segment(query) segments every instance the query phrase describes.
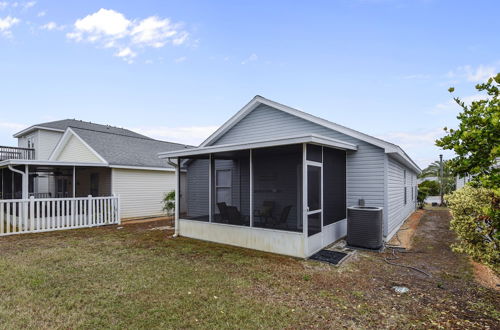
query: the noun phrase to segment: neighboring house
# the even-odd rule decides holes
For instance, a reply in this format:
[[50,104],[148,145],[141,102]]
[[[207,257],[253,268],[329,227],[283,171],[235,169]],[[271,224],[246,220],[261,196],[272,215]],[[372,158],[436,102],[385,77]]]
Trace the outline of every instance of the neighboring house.
[[[463,176],[457,175],[455,179],[456,186],[456,190],[457,190],[464,187],[467,183],[471,182],[474,176],[474,175],[467,174]],[[498,158],[495,158],[495,163],[490,167],[493,169],[500,169],[500,157],[496,157]]]
[[126,129],[76,120],[68,119],[30,126],[14,135],[18,140],[18,147],[0,147],[0,170],[1,174],[0,195],[1,199],[25,199],[31,196],[38,198],[55,198],[118,195],[121,200],[121,218],[150,216],[162,214],[162,198],[165,193],[175,188],[174,168],[157,157],[158,152],[168,150],[182,150],[189,147],[184,145],[156,140]]
[[456,186],[456,190],[463,188],[464,186],[472,180],[472,176],[468,175],[466,175],[462,177],[458,175],[457,175],[455,179]]
[[[383,207],[383,235],[387,241],[393,236],[405,220],[416,208],[417,176],[421,171],[412,159],[398,146],[258,96],[257,96],[197,148],[159,153],[160,157],[180,166],[175,166],[178,177],[177,191],[182,196],[187,195],[187,202],[176,211],[176,234],[183,236],[300,257],[306,257],[346,235],[346,207],[363,203],[367,206]],[[178,176],[185,171],[186,176]]]

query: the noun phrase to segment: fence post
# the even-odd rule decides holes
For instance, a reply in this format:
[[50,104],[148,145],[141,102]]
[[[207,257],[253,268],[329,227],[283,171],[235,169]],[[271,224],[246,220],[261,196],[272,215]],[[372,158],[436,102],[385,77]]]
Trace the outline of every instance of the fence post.
[[30,231],[34,231],[35,229],[35,220],[34,222],[35,217],[35,213],[34,196],[30,196],[29,201],[29,206],[30,224]]
[[116,198],[116,204],[117,210],[116,214],[117,218],[117,224],[120,225],[121,225],[121,213],[120,200],[120,196],[115,194],[112,196]]
[[90,227],[92,225],[93,221],[93,216],[92,199],[92,195],[88,195],[88,206],[89,204],[88,211],[88,217],[87,222],[88,220],[88,226]]

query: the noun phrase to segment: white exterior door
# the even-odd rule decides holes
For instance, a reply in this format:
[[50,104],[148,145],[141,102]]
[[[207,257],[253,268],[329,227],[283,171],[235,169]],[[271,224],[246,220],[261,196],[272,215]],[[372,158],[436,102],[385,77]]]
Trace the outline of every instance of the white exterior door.
[[306,175],[307,192],[305,196],[305,201],[307,221],[307,253],[310,254],[317,251],[323,247],[322,237],[323,217],[323,171],[322,164],[320,163],[310,161],[306,161],[307,170]]

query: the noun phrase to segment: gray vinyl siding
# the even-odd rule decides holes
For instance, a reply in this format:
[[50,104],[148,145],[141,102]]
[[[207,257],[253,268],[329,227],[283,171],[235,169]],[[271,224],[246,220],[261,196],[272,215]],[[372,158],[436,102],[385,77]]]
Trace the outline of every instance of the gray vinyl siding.
[[347,167],[346,171],[347,201],[348,206],[357,204],[359,199],[364,199],[367,206],[384,206],[384,174],[385,154],[383,149],[365,142],[303,119],[265,105],[260,105],[211,145],[217,145],[235,143],[242,143],[251,141],[281,138],[313,133],[355,144],[358,146],[358,150],[347,152],[346,159]]
[[[386,236],[392,234],[394,230],[398,228],[401,224],[416,208],[416,201],[415,190],[417,178],[416,177],[416,173],[390,157],[388,157],[387,183],[388,189],[388,227],[386,232]],[[404,201],[404,189],[405,185],[404,178],[404,170],[406,170],[406,176],[407,198],[406,205]]]
[[[187,181],[187,210],[180,209],[181,213],[187,212],[189,217],[193,217],[208,216],[209,214],[209,159],[197,159],[190,162],[187,168],[187,173],[186,177]],[[182,195],[184,192],[180,191]]]

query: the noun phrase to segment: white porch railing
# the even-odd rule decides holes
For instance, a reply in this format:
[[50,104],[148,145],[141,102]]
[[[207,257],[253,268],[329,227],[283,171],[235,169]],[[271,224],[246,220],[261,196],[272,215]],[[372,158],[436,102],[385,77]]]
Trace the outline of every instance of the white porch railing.
[[16,234],[42,232],[89,227],[99,226],[111,224],[120,224],[120,214],[119,197],[114,196],[110,197],[89,197],[80,198],[50,198],[36,199],[32,197],[28,199],[4,200],[0,200],[0,236]]

